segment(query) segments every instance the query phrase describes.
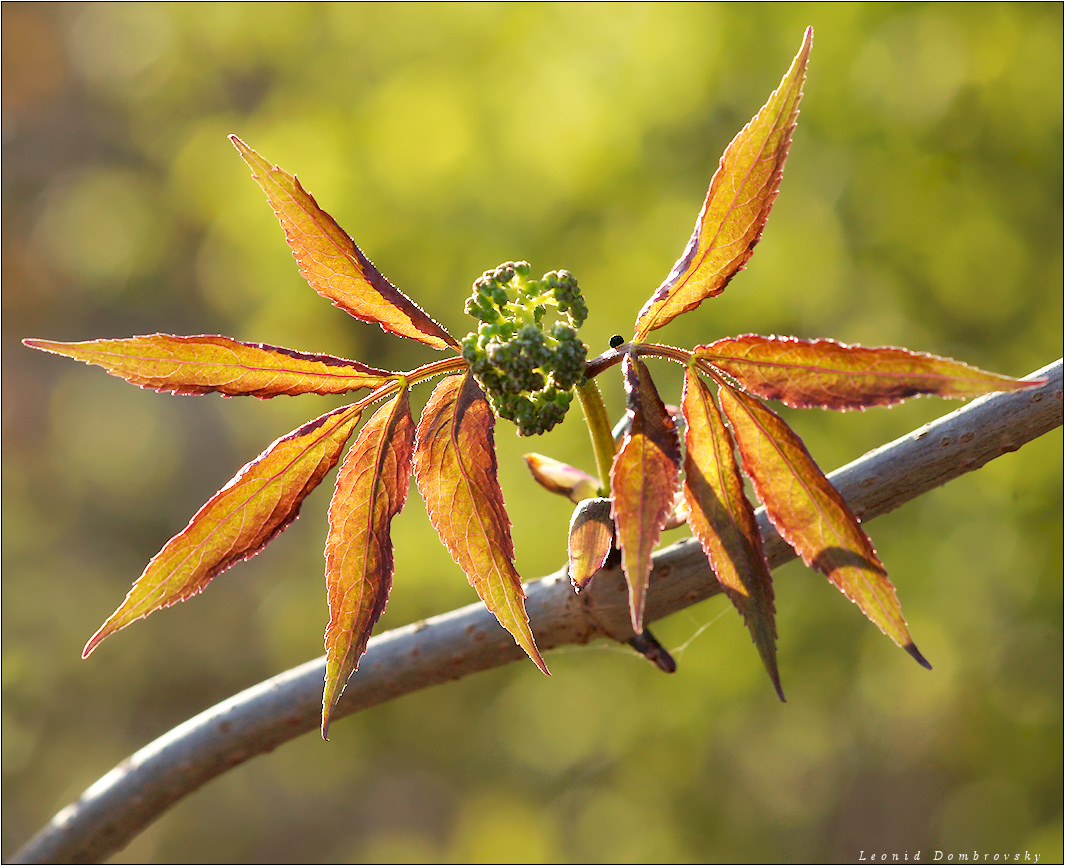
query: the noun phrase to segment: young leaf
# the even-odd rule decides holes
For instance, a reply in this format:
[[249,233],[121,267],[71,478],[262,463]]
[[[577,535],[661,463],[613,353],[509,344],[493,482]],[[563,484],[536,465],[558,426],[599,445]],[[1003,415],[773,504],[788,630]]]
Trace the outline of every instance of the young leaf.
[[742,616],[780,698],[784,700],[777,664],[772,580],[752,507],[745,494],[735,457],[733,440],[724,424],[712,395],[693,369],[686,371],[681,410],[686,421],[684,495],[689,511],[688,521],[726,593]]
[[550,492],[566,496],[575,504],[599,494],[600,481],[580,469],[546,456],[535,453],[529,453],[524,455],[527,466],[536,481]]
[[276,440],[260,456],[245,466],[195,514],[186,528],[168,542],[150,562],[117,609],[87,643],[82,656],[87,657],[103,639],[151,613],[200,593],[215,576],[236,562],[251,557],[296,518],[303,499],[334,466],[361,413],[355,406],[349,406],[331,411]]
[[617,529],[623,569],[629,586],[632,626],[637,635],[642,633],[646,591],[651,565],[651,555],[674,504],[674,495],[678,484],[680,464],[680,446],[675,423],[665,408],[643,363],[630,354],[623,359],[623,375],[627,396],[630,424],[611,468],[612,513]]
[[331,712],[363,653],[372,630],[384,609],[392,583],[394,566],[390,527],[393,517],[402,510],[408,495],[415,429],[405,388],[364,426],[341,466],[329,511],[329,531],[325,548],[327,597],[331,617],[325,632],[326,672],[323,699],[322,737],[326,739]]
[[776,414],[755,399],[727,385],[720,390],[721,405],[732,426],[746,472],[775,527],[807,565],[825,574],[829,580],[857,605],[870,620],[925,667],[931,667],[916,648],[903,618],[895,590],[869,539],[837,491],[825,477],[795,433]]
[[840,343],[829,339],[804,340],[796,338],[748,334],[696,347],[692,354],[731,376],[747,390],[765,399],[778,399],[792,408],[817,407],[844,410],[894,404],[915,395],[929,394],[947,398],[971,398],[988,392],[1021,389],[1037,384],[984,371],[955,360],[895,347],[865,347]]
[[587,498],[579,503],[571,518],[568,546],[568,574],[575,589],[579,591],[604,564],[614,546],[615,531],[609,498]]
[[447,331],[386,279],[330,215],[320,208],[312,195],[304,190],[296,177],[271,164],[236,136],[231,134],[230,139],[252,171],[252,176],[264,191],[285,232],[286,238],[302,274],[314,290],[354,317],[365,322],[375,322],[387,331],[419,341],[438,349],[459,346]]
[[327,394],[379,387],[392,377],[390,373],[347,360],[326,355],[305,353],[269,345],[240,342],[227,337],[210,335],[182,336],[157,334],[126,339],[107,339],[70,343],[34,339],[24,340],[25,345],[103,367],[106,371],[141,387],[187,395],[194,395],[216,392],[229,396],[248,395],[264,398],[307,393]]
[[722,292],[733,276],[744,267],[760,238],[777,194],[797,117],[813,34],[812,28],[808,28],[799,51],[777,88],[763,107],[726,148],[710,186],[688,245],[665,280],[652,295],[636,318],[634,341],[639,341],[680,314],[693,309],[706,299]]
[[414,463],[415,478],[430,520],[441,540],[489,610],[544,673],[549,673],[535,644],[525,608],[525,595],[514,562],[514,550],[509,521],[497,477],[497,463],[493,439],[494,417],[486,398],[470,374],[446,376],[432,393],[418,423]]

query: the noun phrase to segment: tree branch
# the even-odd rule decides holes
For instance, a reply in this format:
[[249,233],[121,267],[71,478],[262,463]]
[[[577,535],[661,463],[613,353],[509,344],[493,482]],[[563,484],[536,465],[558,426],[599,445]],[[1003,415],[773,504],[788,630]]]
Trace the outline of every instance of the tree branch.
[[[12,863],[98,862],[126,845],[140,830],[173,803],[230,768],[319,726],[325,659],[319,658],[251,687],[178,726],[115,767],[59,813],[13,858]],[[1062,424],[1062,364],[1061,359],[1027,378],[1048,378],[1047,384],[1032,390],[988,395],[868,454],[828,476],[860,518],[865,522],[1027,443]],[[410,692],[523,658],[522,652],[481,603],[475,604],[374,637],[332,717],[336,719]],[[528,611],[541,650],[603,637],[622,641],[632,637],[625,583],[618,569],[602,571],[584,592],[575,595],[563,570],[528,585]],[[697,541],[688,538],[655,554],[645,620],[653,621],[721,592]],[[771,568],[794,556],[759,509],[758,516]]]

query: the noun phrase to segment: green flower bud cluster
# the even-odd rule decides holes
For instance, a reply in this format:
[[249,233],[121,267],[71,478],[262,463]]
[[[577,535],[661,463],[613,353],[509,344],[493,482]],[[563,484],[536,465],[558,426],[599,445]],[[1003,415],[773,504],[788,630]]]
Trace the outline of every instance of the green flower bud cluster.
[[[572,388],[582,380],[588,351],[576,332],[587,317],[587,307],[574,276],[567,271],[553,271],[531,280],[529,262],[506,262],[475,280],[472,293],[464,310],[481,323],[462,340],[462,354],[498,416],[515,422],[522,437],[546,432],[563,419],[573,398]],[[545,322],[550,306],[557,311],[551,323]]]

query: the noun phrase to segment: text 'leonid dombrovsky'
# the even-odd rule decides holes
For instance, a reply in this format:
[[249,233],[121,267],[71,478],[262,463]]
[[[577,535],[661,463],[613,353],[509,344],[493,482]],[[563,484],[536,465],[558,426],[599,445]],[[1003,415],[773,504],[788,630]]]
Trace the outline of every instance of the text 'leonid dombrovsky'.
[[[933,850],[931,858],[926,858],[925,862],[939,862],[998,863],[1019,862],[1040,863],[1040,854],[1027,851],[1022,853],[982,852],[976,850],[959,852],[937,850]],[[871,853],[861,850],[858,858],[858,862],[922,862],[922,850],[919,849],[911,855],[909,851],[899,852],[881,852]]]

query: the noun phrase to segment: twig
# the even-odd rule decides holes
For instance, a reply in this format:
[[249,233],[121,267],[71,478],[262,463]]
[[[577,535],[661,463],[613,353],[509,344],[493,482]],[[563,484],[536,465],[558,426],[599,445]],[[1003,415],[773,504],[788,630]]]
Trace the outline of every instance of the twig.
[[[318,727],[325,665],[321,658],[292,669],[244,691],[176,727],[114,768],[54,817],[11,861],[16,863],[97,862],[118,851],[170,805],[232,767]],[[1062,424],[1062,360],[1029,376],[1049,380],[1037,389],[986,396],[868,454],[829,476],[859,517],[865,522],[1027,443]],[[523,653],[480,603],[373,637],[334,714],[335,719],[429,686],[521,659]],[[528,608],[539,646],[544,650],[601,637],[624,641],[633,639],[623,578],[616,569],[599,573],[585,591],[575,596],[563,571],[528,584]],[[689,538],[656,553],[645,620],[654,621],[721,591],[697,542]],[[758,511],[770,566],[775,567],[795,556]]]

